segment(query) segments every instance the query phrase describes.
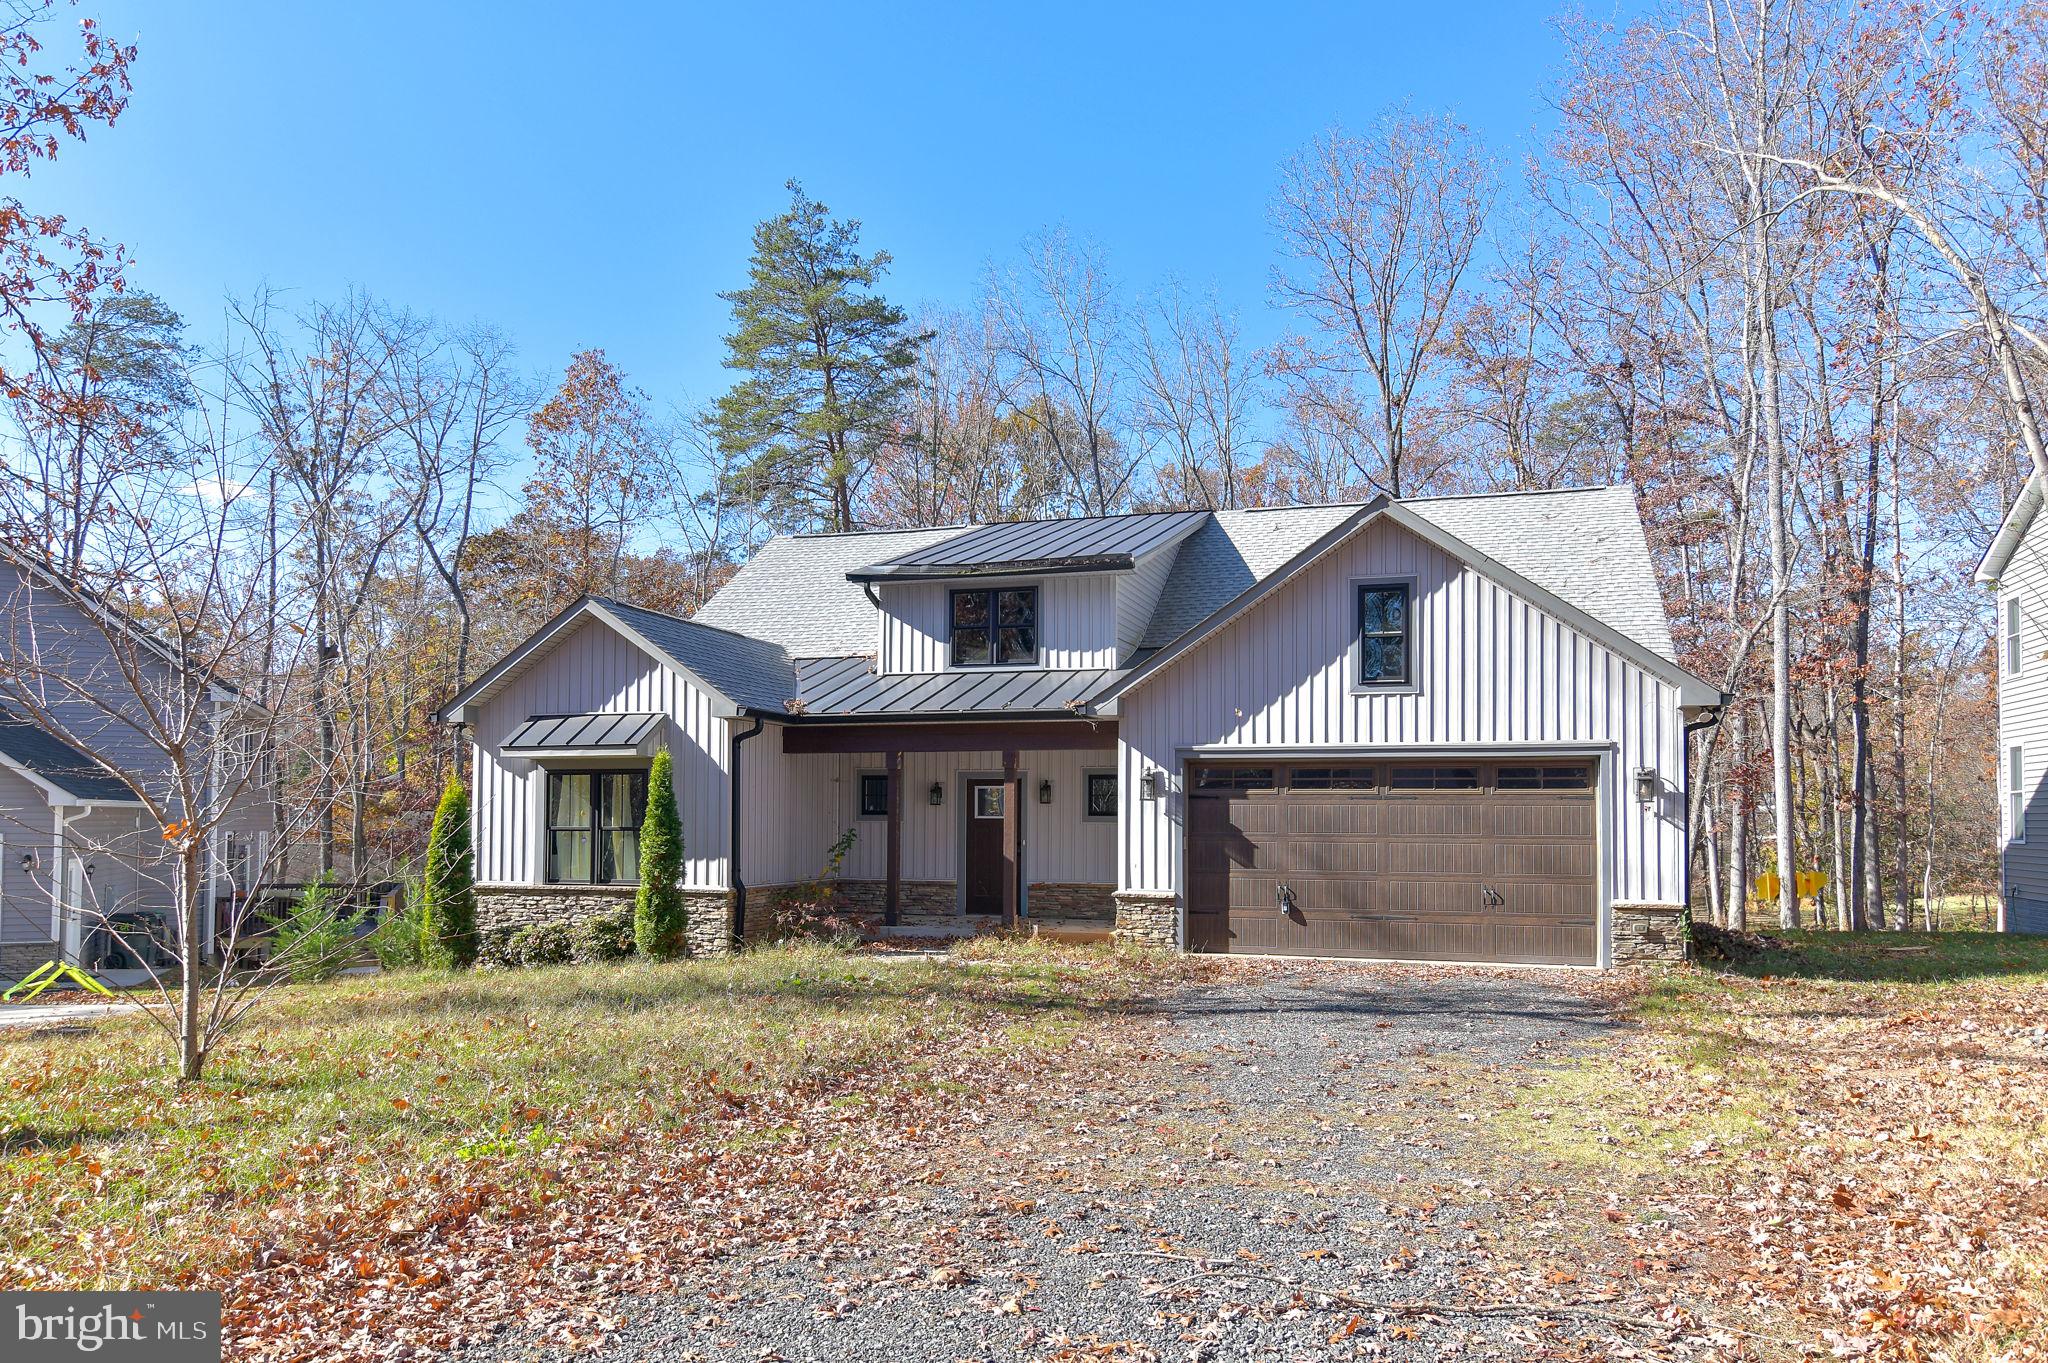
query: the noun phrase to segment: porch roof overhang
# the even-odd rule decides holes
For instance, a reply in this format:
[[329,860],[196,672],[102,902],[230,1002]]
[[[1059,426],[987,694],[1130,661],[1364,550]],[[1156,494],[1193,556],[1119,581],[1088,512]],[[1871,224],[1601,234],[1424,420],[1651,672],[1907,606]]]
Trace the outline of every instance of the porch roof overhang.
[[535,758],[629,757],[650,755],[661,729],[663,717],[660,713],[590,713],[582,714],[533,716],[519,725],[501,746],[508,755]]
[[788,754],[926,752],[1008,752],[1062,750],[1114,750],[1119,732],[1115,720],[1071,718],[1061,719],[988,719],[954,722],[911,722],[872,720],[802,720],[782,724],[782,750]]

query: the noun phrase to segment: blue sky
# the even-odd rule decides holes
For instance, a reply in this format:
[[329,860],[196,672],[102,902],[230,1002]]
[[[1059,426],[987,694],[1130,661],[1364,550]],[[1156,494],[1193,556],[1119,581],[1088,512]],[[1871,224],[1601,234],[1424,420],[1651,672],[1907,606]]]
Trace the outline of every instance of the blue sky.
[[1264,298],[1273,249],[1264,214],[1282,160],[1333,120],[1362,125],[1392,101],[1451,110],[1515,156],[1543,124],[1559,51],[1546,3],[1223,5],[589,5],[86,0],[81,10],[141,44],[131,111],[36,175],[29,202],[63,211],[134,252],[133,283],[167,297],[203,344],[219,336],[221,295],[269,285],[329,297],[352,283],[425,314],[500,324],[532,367],[556,372],[575,348],[601,345],[661,402],[716,395],[725,307],[714,295],[742,281],[751,223],[783,207],[790,175],[897,259],[888,293],[904,304],[966,302],[987,260],[1010,256],[1026,233],[1058,221],[1103,243],[1122,282],[1141,289],[1170,274],[1219,292],[1260,340],[1274,331]]

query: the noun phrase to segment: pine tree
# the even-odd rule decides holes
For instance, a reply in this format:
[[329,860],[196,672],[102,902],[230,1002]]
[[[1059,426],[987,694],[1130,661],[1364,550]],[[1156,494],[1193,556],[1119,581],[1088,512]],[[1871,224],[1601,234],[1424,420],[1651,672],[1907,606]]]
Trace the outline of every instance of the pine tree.
[[791,529],[852,530],[856,493],[878,453],[897,430],[918,349],[927,337],[909,331],[907,315],[873,291],[891,262],[887,252],[860,255],[858,221],[835,221],[792,180],[790,210],[756,225],[747,288],[720,295],[732,305],[734,330],[726,339],[726,367],[746,374],[715,406],[714,425],[721,450],[744,461],[734,479],[737,495],[762,504],[771,522]]
[[468,793],[462,782],[452,777],[440,800],[431,827],[422,882],[422,958],[427,964],[450,969],[469,968],[478,956],[478,940]]
[[639,881],[634,910],[634,935],[637,951],[652,959],[671,959],[685,952],[686,911],[680,886],[684,843],[673,789],[671,757],[665,748],[655,756],[650,773],[647,805],[639,833]]

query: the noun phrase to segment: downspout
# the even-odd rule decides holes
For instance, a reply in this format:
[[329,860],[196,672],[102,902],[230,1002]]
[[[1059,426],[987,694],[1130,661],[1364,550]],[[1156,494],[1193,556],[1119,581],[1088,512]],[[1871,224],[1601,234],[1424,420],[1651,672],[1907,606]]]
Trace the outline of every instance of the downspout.
[[728,747],[730,772],[729,799],[730,876],[733,896],[733,936],[736,945],[745,942],[746,886],[741,872],[742,794],[742,767],[739,748],[747,740],[761,733],[765,727],[765,719],[757,713],[749,730],[730,734]]
[[1699,719],[1684,724],[1682,732],[1682,807],[1685,815],[1683,835],[1684,841],[1684,853],[1682,879],[1682,899],[1688,924],[1692,910],[1693,864],[1694,842],[1691,821],[1691,739],[1694,734],[1719,725],[1722,715],[1722,706],[1715,706]]

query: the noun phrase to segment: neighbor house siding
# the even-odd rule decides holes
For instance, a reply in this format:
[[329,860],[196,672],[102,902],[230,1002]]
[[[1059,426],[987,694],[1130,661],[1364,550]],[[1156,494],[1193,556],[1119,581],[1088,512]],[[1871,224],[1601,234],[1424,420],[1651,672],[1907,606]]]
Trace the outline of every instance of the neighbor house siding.
[[[526,718],[547,714],[649,712],[668,716],[663,735],[674,761],[674,784],[684,835],[684,885],[690,889],[728,887],[727,721],[715,712],[714,699],[595,618],[578,623],[548,652],[481,705],[472,725],[475,763],[473,806],[478,881],[493,884],[537,884],[543,882],[542,822],[546,766],[531,759],[501,755],[498,748]],[[606,764],[567,763],[577,767]]]
[[[49,942],[52,937],[52,900],[49,876],[54,815],[41,789],[12,769],[0,769],[0,942]],[[35,867],[21,865],[24,854],[35,853]]]
[[[1600,755],[1607,884],[1613,898],[1678,903],[1684,882],[1682,728],[1675,688],[1394,524],[1380,520],[1303,571],[1205,642],[1121,698],[1119,756],[1124,810],[1119,861],[1121,889],[1180,893],[1183,872],[1181,762],[1190,747],[1260,750],[1324,747],[1432,751],[1558,744]],[[1414,686],[1364,695],[1353,689],[1354,582],[1382,578],[1414,579]],[[1660,797],[1646,810],[1633,799],[1630,776],[1639,765],[1659,772]],[[1157,802],[1140,799],[1140,777],[1153,768],[1168,772],[1173,788]]]
[[878,589],[882,600],[877,671],[884,674],[944,671],[949,665],[949,592],[963,586],[998,588],[1008,585],[1036,586],[1039,590],[1040,666],[1053,669],[1114,667],[1117,651],[1117,578],[1109,574],[1084,573],[1033,579],[992,579],[963,582],[884,583]]
[[[2048,774],[2048,656],[2048,555],[2039,547],[2048,541],[2039,519],[2013,553],[1998,583],[1997,709],[2000,738],[1996,775],[2004,894],[2011,931],[2048,932],[2048,811],[2042,800],[2044,774]],[[2011,748],[2022,748],[2022,839],[2015,840],[2006,813]],[[2005,631],[2008,602],[2020,603],[2019,672],[2010,669]]]
[[[742,864],[749,887],[791,883],[820,875],[830,844],[851,827],[858,835],[840,873],[848,879],[877,880],[886,875],[886,821],[858,817],[858,774],[886,768],[883,754],[782,754],[780,727],[773,725],[742,748]],[[1020,753],[1018,770],[1025,781],[1024,870],[1028,881],[1109,885],[1115,880],[1115,823],[1084,819],[1083,770],[1113,767],[1112,752],[1043,752]],[[905,753],[903,761],[902,826],[902,877],[907,881],[958,881],[962,838],[960,779],[967,775],[1001,775],[1002,754],[993,751],[964,753]],[[1053,783],[1053,803],[1039,805],[1036,790],[1044,779]],[[928,792],[935,781],[944,787],[943,804],[931,806]]]

